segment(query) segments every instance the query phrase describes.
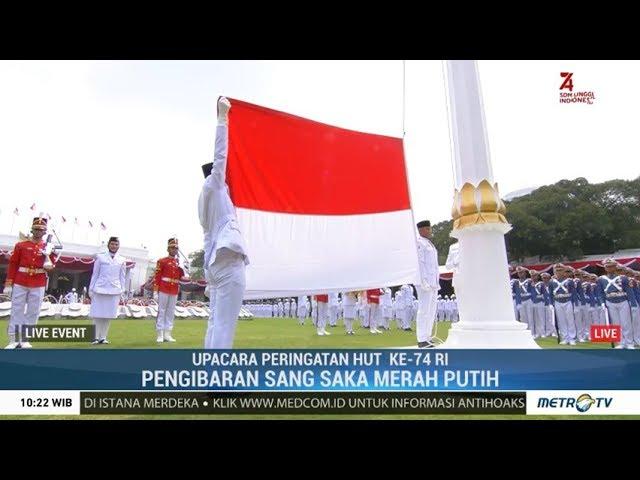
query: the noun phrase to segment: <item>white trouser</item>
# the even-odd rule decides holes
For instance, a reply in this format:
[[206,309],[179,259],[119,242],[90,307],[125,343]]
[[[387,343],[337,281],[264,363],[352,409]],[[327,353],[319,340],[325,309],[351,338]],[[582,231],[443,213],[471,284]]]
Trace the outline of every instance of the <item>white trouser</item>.
[[632,307],[631,309],[632,327],[632,331],[633,341],[636,345],[640,346],[640,307]]
[[337,322],[338,312],[338,306],[336,305],[329,305],[329,325],[332,326],[336,326]]
[[318,313],[316,326],[318,331],[324,331],[327,323],[328,311],[328,304],[324,302],[317,302],[317,311]]
[[368,323],[370,330],[376,330],[378,325],[379,304],[371,303],[368,309]]
[[305,319],[307,316],[307,311],[306,306],[299,306],[298,309],[297,313],[298,315],[299,323],[304,324]]
[[519,314],[520,314],[519,318],[522,323],[526,323],[530,331],[533,331],[532,318],[532,307],[533,305],[531,299],[522,300],[518,306]]
[[381,306],[379,307],[381,314],[378,318],[379,320],[379,325],[385,328],[385,329],[389,329],[390,307],[386,306]]
[[175,312],[175,308],[177,300],[177,294],[175,295],[158,292],[158,314],[156,324],[156,330],[167,330],[171,331],[173,328]]
[[543,301],[538,303],[532,303],[532,324],[533,328],[531,333],[535,337],[541,337],[545,336],[546,311],[547,307],[545,305]]
[[411,328],[411,323],[412,307],[410,306],[404,306],[402,310],[402,328],[405,329]]
[[629,303],[627,300],[615,303],[607,300],[606,303],[609,315],[609,321],[611,325],[620,325],[622,338],[620,344],[624,346],[633,345],[633,338],[631,320],[631,312]]
[[570,300],[566,302],[556,302],[555,307],[556,317],[558,325],[558,334],[561,341],[570,342],[576,342],[576,327],[573,309],[573,304]]
[[555,314],[555,310],[553,305],[546,305],[545,308],[545,316],[546,320],[545,335],[548,336],[557,336],[558,333],[556,327]]
[[396,323],[398,329],[401,329],[402,327],[402,311],[400,308],[396,307],[394,311],[394,315]]
[[227,349],[232,348],[239,314],[246,285],[244,256],[225,248],[221,248],[217,253],[214,263],[206,269],[207,280],[210,286],[212,296],[210,309],[211,313],[205,338],[205,349]]
[[581,341],[588,340],[589,337],[587,315],[588,316],[587,306],[580,304],[578,305],[574,305],[574,315],[576,324],[577,334],[577,339]]
[[422,342],[431,340],[433,327],[437,306],[437,290],[433,289],[426,290],[421,287],[417,288],[419,305],[416,323],[417,338],[418,342]]
[[362,305],[360,308],[361,326],[365,328],[369,328],[369,314],[368,312],[369,306],[367,303],[366,305]]
[[597,325],[604,325],[606,320],[605,319],[604,313],[601,307],[596,306],[591,309],[592,324]]
[[18,334],[21,330],[21,325],[36,325],[39,317],[42,302],[44,297],[45,287],[28,288],[14,283],[13,287],[11,301],[11,314],[8,326],[8,334],[15,337],[18,341],[22,338]]

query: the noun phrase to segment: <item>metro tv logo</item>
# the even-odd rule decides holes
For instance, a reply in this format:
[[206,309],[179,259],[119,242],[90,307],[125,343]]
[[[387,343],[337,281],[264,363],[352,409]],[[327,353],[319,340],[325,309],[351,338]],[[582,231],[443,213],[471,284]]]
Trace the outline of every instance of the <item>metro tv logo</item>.
[[605,409],[610,408],[613,400],[613,397],[592,397],[588,394],[584,393],[576,398],[572,397],[555,397],[551,398],[543,397],[539,398],[537,406],[539,408],[574,408],[581,413],[587,412],[592,406]]

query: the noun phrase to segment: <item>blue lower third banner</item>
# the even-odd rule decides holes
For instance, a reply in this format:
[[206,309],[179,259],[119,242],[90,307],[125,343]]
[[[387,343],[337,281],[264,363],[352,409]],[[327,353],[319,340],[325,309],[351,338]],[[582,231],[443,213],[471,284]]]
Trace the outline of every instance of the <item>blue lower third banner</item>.
[[34,350],[0,350],[0,390],[77,391],[185,391],[334,392],[505,391],[556,390],[640,390],[640,355],[637,351],[617,350],[574,351],[570,350],[335,350],[118,350],[102,351],[80,350]]

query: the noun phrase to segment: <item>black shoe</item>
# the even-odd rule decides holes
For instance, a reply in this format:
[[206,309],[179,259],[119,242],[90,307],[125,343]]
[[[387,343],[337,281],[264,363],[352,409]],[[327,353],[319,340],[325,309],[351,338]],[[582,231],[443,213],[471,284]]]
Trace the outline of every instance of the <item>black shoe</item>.
[[418,342],[418,348],[431,348],[435,347],[435,345],[429,341]]

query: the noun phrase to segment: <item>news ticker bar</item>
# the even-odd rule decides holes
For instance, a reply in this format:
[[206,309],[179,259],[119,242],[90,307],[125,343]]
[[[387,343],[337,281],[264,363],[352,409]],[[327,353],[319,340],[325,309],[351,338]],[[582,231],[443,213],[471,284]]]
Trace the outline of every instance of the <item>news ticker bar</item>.
[[640,391],[540,391],[518,392],[243,392],[205,392],[183,391],[161,392],[137,391],[117,392],[43,391],[0,391],[0,415],[247,415],[417,415],[591,415],[640,415]]

